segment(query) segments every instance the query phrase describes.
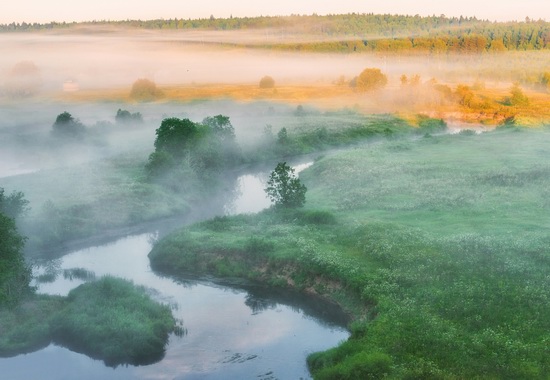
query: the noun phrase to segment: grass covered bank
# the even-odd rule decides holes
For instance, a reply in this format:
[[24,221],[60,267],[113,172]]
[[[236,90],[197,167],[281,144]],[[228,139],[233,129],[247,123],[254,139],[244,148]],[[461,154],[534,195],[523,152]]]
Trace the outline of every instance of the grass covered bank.
[[259,280],[273,286],[289,286],[324,295],[339,303],[354,315],[351,338],[336,348],[309,356],[308,363],[315,379],[377,378],[386,375],[390,378],[482,378],[542,379],[550,377],[550,333],[549,236],[550,131],[546,129],[530,130],[512,128],[479,135],[468,133],[410,140],[392,140],[368,147],[352,149],[323,158],[300,175],[309,190],[305,209],[282,214],[268,210],[256,215],[219,218],[180,230],[157,243],[150,255],[154,269],[177,276],[186,271]]
[[96,359],[103,360],[107,366],[116,366],[121,364],[144,365],[159,361],[163,356],[169,333],[178,329],[170,309],[151,300],[143,288],[135,287],[131,282],[111,277],[105,277],[99,280],[82,285],[72,290],[67,297],[47,296],[42,295],[29,298],[13,308],[0,310],[0,356],[7,357],[35,351],[53,342]]

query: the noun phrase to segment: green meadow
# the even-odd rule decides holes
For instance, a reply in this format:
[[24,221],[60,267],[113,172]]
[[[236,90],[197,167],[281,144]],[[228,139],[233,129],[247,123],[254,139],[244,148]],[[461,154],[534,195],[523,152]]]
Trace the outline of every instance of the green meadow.
[[305,208],[293,210],[267,210],[257,214],[218,218],[181,229],[158,242],[150,255],[153,269],[178,277],[188,272],[249,279],[273,286],[293,288],[327,297],[352,315],[351,338],[329,351],[309,355],[308,364],[314,379],[400,378],[414,379],[527,379],[550,377],[550,269],[550,217],[550,130],[508,127],[477,135],[468,131],[453,135],[394,138],[326,154],[299,176],[308,189]]

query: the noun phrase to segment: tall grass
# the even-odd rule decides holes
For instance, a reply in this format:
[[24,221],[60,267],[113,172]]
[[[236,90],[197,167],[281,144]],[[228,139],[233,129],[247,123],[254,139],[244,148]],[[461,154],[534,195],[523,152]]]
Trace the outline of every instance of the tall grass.
[[101,359],[109,366],[116,366],[122,364],[144,365],[159,361],[163,356],[169,333],[174,330],[175,322],[169,307],[160,305],[152,301],[142,288],[137,288],[127,281],[107,276],[96,282],[87,283],[73,290],[69,294],[65,308],[52,322],[53,340],[75,351],[84,353],[91,357]]

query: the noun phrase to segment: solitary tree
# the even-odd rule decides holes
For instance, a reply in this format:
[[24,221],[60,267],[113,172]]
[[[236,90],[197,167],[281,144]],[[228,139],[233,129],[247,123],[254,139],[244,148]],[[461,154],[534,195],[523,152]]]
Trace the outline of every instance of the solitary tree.
[[306,186],[302,184],[296,175],[294,169],[287,165],[285,161],[277,164],[275,170],[271,172],[267,183],[267,187],[264,189],[270,200],[274,203],[276,207],[287,208],[291,208],[302,207],[305,202],[305,195],[307,191]]
[[259,83],[259,87],[263,89],[274,88],[275,86],[275,82],[273,78],[269,76],[266,76],[262,77]]
[[42,84],[42,77],[39,68],[31,61],[21,61],[16,64],[9,73],[6,83],[6,89],[7,93],[15,97],[24,97],[31,96],[37,93]]
[[155,82],[144,78],[142,78],[137,80],[133,83],[132,88],[130,93],[130,97],[135,100],[145,102],[152,101],[160,97],[161,97],[162,93],[157,87]]

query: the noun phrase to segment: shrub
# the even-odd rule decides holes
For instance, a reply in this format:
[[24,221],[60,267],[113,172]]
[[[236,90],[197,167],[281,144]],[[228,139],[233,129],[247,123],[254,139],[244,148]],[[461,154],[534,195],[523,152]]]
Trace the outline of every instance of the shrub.
[[91,357],[104,360],[106,365],[115,366],[122,364],[140,365],[154,363],[162,358],[169,333],[174,330],[175,321],[169,308],[152,301],[146,294],[144,288],[135,288],[131,282],[107,276],[98,281],[81,285],[69,293],[67,305],[52,322],[53,340],[75,351],[84,353]]
[[63,112],[57,116],[56,120],[52,126],[52,133],[56,136],[60,137],[77,138],[82,138],[86,132],[86,128],[79,120],[74,118],[71,114],[67,112]]

